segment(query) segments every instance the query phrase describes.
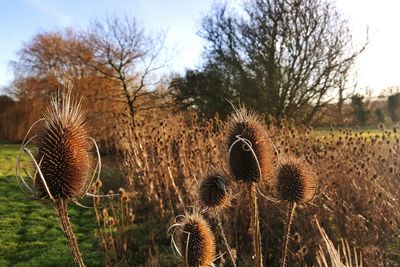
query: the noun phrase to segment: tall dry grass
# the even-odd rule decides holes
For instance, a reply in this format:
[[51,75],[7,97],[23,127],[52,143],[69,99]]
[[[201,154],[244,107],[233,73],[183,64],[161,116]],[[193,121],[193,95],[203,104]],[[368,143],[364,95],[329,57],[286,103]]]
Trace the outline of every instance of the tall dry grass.
[[[382,130],[380,134],[374,135],[346,128],[339,131],[333,130],[327,136],[321,136],[311,128],[295,126],[288,121],[270,123],[267,129],[280,154],[303,158],[315,171],[319,180],[316,198],[310,203],[298,206],[296,215],[291,226],[293,235],[289,242],[288,265],[311,266],[317,263],[316,257],[322,240],[314,216],[335,244],[341,237],[347,238],[351,246],[361,250],[364,266],[395,266],[399,264],[400,220],[400,209],[398,204],[400,199],[400,167],[398,161],[400,135],[397,129]],[[114,134],[121,160],[120,167],[125,179],[124,191],[130,196],[124,204],[121,199],[97,199],[99,232],[105,253],[107,266],[112,266],[123,262],[151,266],[176,266],[176,261],[165,251],[169,246],[166,234],[168,225],[172,224],[171,218],[194,209],[200,180],[213,168],[227,171],[223,158],[223,144],[226,125],[218,119],[203,121],[187,114],[163,114],[162,119],[139,120],[133,128],[130,122],[120,118]],[[249,196],[233,185],[234,199],[232,205],[221,216],[227,238],[237,258],[238,266],[251,266],[252,246],[249,221],[242,219],[250,217],[247,205]],[[259,194],[260,219],[263,253],[267,266],[275,266],[279,264],[280,247],[284,225],[286,208],[284,204],[273,202]],[[215,230],[218,253],[226,252],[221,235]],[[262,183],[257,186],[263,195],[274,195],[268,184]],[[222,258],[215,263],[230,266],[229,259]],[[217,221],[209,217],[213,229],[217,229]]]

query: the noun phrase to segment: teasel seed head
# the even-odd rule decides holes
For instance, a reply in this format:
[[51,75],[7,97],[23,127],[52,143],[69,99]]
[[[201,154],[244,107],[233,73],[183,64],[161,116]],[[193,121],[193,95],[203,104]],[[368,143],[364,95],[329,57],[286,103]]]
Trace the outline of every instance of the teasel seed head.
[[[85,124],[84,115],[79,101],[71,97],[70,93],[64,93],[54,97],[45,112],[35,142],[38,152],[35,158],[39,165],[47,186],[51,194],[54,199],[72,199],[82,194],[86,187],[91,169],[91,154],[92,144],[88,136]],[[49,198],[49,195],[42,180],[36,177],[34,188],[37,192],[38,197],[43,198]]]
[[304,203],[308,202],[314,198],[316,187],[316,176],[310,166],[305,162],[299,159],[295,158],[285,158],[287,159],[282,159],[277,168],[276,173],[276,187],[279,198],[284,201],[295,203]]
[[[198,212],[193,214],[184,216],[179,216],[176,218],[178,221],[170,227],[168,231],[171,236],[171,240],[172,248],[176,250],[187,267],[200,267],[211,266],[215,258],[216,252],[215,237],[208,223]],[[177,239],[177,244],[175,241],[175,236]]]
[[201,181],[199,189],[199,201],[201,205],[208,209],[208,208],[218,212],[222,209],[228,207],[232,198],[232,193],[231,193],[229,180],[227,179],[225,175],[220,174],[216,173],[209,174]]
[[186,264],[191,267],[210,266],[215,258],[215,253],[216,249],[215,244],[215,238],[213,234],[209,225],[202,216],[197,214],[189,215],[182,224],[182,229],[180,239],[180,243],[182,250],[182,255],[184,256]]
[[268,136],[265,127],[261,122],[259,116],[252,112],[248,112],[244,107],[235,111],[229,120],[229,127],[227,139],[227,146],[229,154],[228,162],[233,179],[238,182],[245,182],[249,183],[254,182],[258,182],[263,178],[269,178],[273,171],[275,154],[273,145]]

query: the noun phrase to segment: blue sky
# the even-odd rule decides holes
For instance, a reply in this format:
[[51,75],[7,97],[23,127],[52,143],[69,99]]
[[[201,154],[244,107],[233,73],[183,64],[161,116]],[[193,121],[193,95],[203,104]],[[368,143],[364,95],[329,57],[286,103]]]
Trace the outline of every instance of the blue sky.
[[83,30],[95,18],[103,18],[109,15],[134,15],[150,34],[166,30],[166,46],[174,56],[170,64],[170,68],[181,72],[185,66],[194,67],[199,61],[203,44],[201,39],[196,34],[201,16],[209,11],[212,5],[212,0],[191,1],[179,0],[170,0],[166,1],[156,0],[67,0],[62,1],[42,0],[0,0],[0,88],[6,85],[13,79],[13,72],[9,65],[10,60],[15,59],[17,51],[37,33],[42,31],[57,30],[66,27],[72,27]]
[[[130,14],[136,17],[148,31],[154,33],[161,30],[167,31],[166,47],[170,50],[175,50],[176,54],[170,65],[170,70],[181,71],[186,67],[193,67],[200,62],[201,51],[204,43],[196,34],[200,18],[211,9],[213,0],[112,0],[0,0],[0,88],[8,84],[14,78],[8,62],[16,58],[16,53],[22,46],[23,42],[27,42],[37,33],[41,31],[57,30],[69,27],[84,29],[93,18],[101,18],[111,14],[121,15]],[[362,92],[367,87],[373,88],[375,95],[383,88],[393,85],[400,85],[400,38],[398,30],[400,23],[400,17],[398,13],[400,9],[400,1],[396,0],[336,0],[337,6],[349,20],[356,44],[364,41],[366,26],[369,25],[370,38],[371,42],[366,51],[360,56],[356,66],[359,83],[358,87]],[[240,0],[235,0],[236,4]]]

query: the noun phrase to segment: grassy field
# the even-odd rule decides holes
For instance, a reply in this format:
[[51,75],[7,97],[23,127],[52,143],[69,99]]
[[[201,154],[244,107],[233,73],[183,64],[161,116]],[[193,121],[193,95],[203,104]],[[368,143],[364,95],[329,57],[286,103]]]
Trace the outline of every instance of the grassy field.
[[[18,145],[14,144],[0,143],[0,255],[0,266],[74,266],[74,263],[62,231],[55,209],[51,203],[47,204],[28,199],[21,191],[16,183],[15,174],[15,163],[18,149]],[[102,266],[102,259],[98,242],[95,236],[96,227],[94,213],[93,209],[85,209],[71,205],[70,212],[71,220],[80,245],[81,250],[87,266]]]

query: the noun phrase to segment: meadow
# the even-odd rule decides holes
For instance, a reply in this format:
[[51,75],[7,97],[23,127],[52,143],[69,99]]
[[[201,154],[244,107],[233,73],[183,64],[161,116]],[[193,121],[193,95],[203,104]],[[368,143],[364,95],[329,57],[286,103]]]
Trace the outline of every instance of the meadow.
[[[96,207],[89,210],[71,205],[70,214],[86,266],[178,266],[182,260],[174,256],[167,231],[178,215],[190,214],[198,208],[198,185],[209,171],[215,169],[227,170],[224,160],[223,146],[226,130],[225,122],[218,120],[204,121],[179,115],[168,115],[161,121],[139,121],[135,130],[122,120],[114,130],[116,154],[104,156],[105,165],[100,180],[94,184],[93,192],[111,195],[107,198],[86,199],[83,204]],[[296,126],[286,120],[278,124],[269,124],[267,130],[279,153],[304,158],[314,169],[318,178],[317,193],[312,202],[299,207],[292,226],[293,235],[290,239],[288,261],[290,266],[322,266],[317,264],[319,251],[328,253],[317,226],[317,221],[325,231],[334,245],[340,245],[343,237],[348,241],[351,257],[362,257],[364,266],[400,266],[399,205],[400,168],[398,161],[400,135],[396,127],[375,129],[356,129],[349,126],[315,130],[310,127]],[[73,266],[74,262],[64,237],[53,205],[30,200],[20,191],[14,176],[15,158],[18,152],[18,144],[1,143],[0,148],[0,186],[2,193],[0,203],[0,266]],[[252,237],[249,231],[248,213],[246,201],[248,197],[237,184],[233,188],[234,198],[230,206],[220,214],[228,241],[235,252],[238,266],[252,266]],[[260,222],[266,266],[278,266],[286,208],[285,203],[276,203],[260,195],[274,196],[270,183],[260,183],[259,188]],[[218,255],[226,252],[217,222],[210,214],[204,214],[216,236]],[[225,255],[214,262],[218,266],[231,266],[229,258]],[[120,197],[111,196],[118,191]]]

